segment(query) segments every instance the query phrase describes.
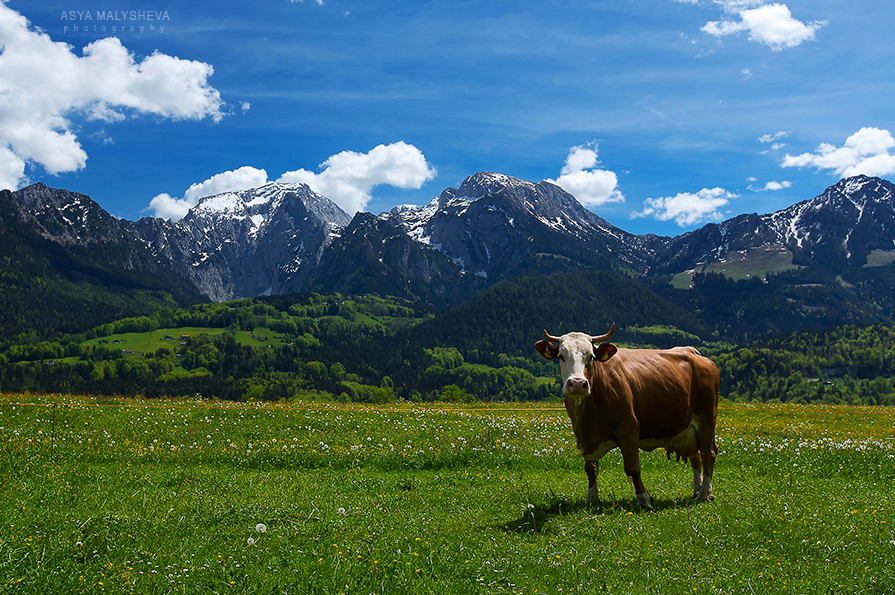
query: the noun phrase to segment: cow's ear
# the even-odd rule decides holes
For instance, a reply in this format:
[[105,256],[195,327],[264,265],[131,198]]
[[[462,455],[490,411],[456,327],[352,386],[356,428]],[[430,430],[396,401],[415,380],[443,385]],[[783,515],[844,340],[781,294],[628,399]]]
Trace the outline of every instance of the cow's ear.
[[600,362],[604,362],[608,360],[617,353],[618,349],[617,346],[611,343],[603,343],[594,348],[594,358]]
[[541,340],[535,343],[535,348],[546,360],[552,360],[558,357],[559,351],[559,347],[551,342],[545,340]]

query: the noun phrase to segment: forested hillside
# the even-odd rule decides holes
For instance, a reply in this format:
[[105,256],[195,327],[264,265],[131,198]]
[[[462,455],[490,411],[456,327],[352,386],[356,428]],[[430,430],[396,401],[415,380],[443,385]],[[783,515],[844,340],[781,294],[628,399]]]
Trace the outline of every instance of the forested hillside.
[[176,307],[204,300],[195,290],[172,274],[157,270],[150,274],[140,268],[128,270],[113,263],[128,259],[120,242],[94,243],[88,246],[68,246],[42,237],[34,221],[20,217],[18,208],[9,191],[0,191],[0,317],[0,340],[11,339],[21,334],[40,340],[55,339],[60,335],[85,331],[101,323],[127,316],[148,315],[163,307]]
[[877,324],[864,326],[849,325],[818,332],[797,332],[731,349],[708,350],[721,371],[722,393],[726,398],[736,401],[816,402],[895,405],[895,326]]
[[781,272],[762,278],[734,280],[719,273],[704,273],[695,275],[692,289],[676,289],[663,280],[652,286],[656,293],[693,315],[712,338],[738,344],[804,329],[821,329],[847,324],[878,322],[893,324],[892,314],[895,310],[895,266],[888,265],[880,267],[848,269],[838,273],[819,267]]
[[[560,393],[554,364],[541,359],[532,349],[543,328],[556,335],[575,329],[593,333],[604,332],[613,321],[619,326],[614,340],[624,345],[665,347],[677,344],[694,344],[717,362],[722,374],[722,397],[737,400],[895,404],[895,327],[887,325],[845,326],[826,331],[793,333],[739,347],[699,337],[706,332],[684,310],[618,275],[570,273],[549,278],[524,276],[497,286],[470,303],[440,314],[417,302],[371,296],[297,294],[157,310],[153,315],[120,320],[51,341],[30,337],[0,343],[0,390],[159,396],[174,395],[229,399],[311,399],[362,402],[454,400],[508,401],[557,399]],[[653,324],[656,320],[673,321],[681,325]]]

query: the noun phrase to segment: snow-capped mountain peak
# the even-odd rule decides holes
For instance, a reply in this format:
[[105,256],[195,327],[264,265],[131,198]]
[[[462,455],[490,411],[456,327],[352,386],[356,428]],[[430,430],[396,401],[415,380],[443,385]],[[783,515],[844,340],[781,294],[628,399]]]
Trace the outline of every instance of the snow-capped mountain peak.
[[795,262],[819,261],[827,266],[861,265],[873,250],[895,250],[895,185],[885,180],[861,175],[841,180],[813,199],[806,200],[779,211],[763,215],[751,214],[739,216],[719,224],[711,224],[673,239],[664,250],[665,269],[673,271],[686,270],[698,264],[720,259],[730,251],[751,249],[778,245],[791,253]]

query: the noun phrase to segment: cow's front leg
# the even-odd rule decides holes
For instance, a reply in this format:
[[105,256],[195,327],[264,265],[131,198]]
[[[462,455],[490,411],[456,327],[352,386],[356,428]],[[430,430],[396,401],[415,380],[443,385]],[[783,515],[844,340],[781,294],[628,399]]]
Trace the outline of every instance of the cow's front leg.
[[595,506],[599,504],[598,485],[598,480],[599,466],[598,460],[589,460],[585,459],[585,469],[588,479],[588,487],[586,495],[586,503],[590,505]]
[[653,510],[650,497],[646,490],[641,478],[641,471],[639,455],[639,448],[635,439],[634,443],[620,444],[620,448],[623,456],[624,468],[626,475],[630,477],[635,489],[637,507],[638,506],[646,510]]

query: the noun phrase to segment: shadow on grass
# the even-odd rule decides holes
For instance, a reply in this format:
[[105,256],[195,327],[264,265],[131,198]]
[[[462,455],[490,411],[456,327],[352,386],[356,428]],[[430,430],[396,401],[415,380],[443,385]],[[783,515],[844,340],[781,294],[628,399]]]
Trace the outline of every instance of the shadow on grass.
[[[578,513],[584,511],[597,515],[608,516],[616,514],[639,513],[649,514],[637,506],[634,499],[604,499],[596,506],[587,504],[583,498],[573,500],[569,497],[550,493],[543,504],[529,504],[529,508],[518,518],[501,525],[499,529],[509,532],[541,534],[550,532],[548,524],[550,518]],[[689,497],[677,498],[652,498],[653,513],[660,513],[664,510],[690,507],[701,503]]]

